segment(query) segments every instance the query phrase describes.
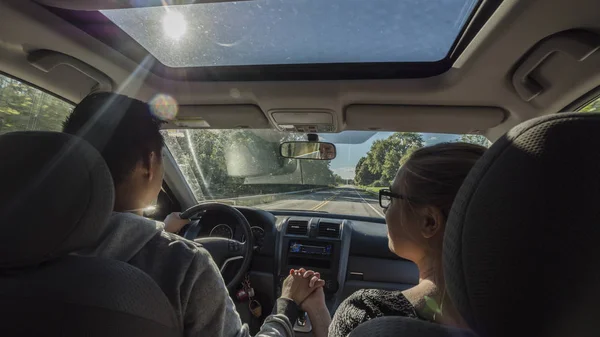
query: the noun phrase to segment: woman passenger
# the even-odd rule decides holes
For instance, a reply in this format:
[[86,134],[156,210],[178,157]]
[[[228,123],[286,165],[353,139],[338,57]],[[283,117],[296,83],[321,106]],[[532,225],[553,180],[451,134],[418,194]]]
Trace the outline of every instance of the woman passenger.
[[336,311],[329,329],[329,337],[347,336],[358,325],[371,319],[384,316],[402,316],[425,320],[451,326],[468,328],[446,293],[442,268],[442,248],[445,227],[449,212],[457,193],[465,178],[475,163],[483,154],[486,149],[482,146],[465,143],[443,143],[416,150],[398,172],[390,189],[380,191],[380,204],[384,208],[388,234],[388,243],[390,250],[400,257],[414,262],[419,270],[419,283],[412,288],[402,291],[391,291],[375,289],[363,289],[356,292],[346,299]]

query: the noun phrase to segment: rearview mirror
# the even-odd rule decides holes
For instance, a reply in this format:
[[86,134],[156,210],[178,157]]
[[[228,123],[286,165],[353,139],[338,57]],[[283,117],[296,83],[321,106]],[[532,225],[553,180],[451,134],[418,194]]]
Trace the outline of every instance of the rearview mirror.
[[285,142],[280,145],[280,155],[285,158],[303,159],[322,160],[333,160],[336,156],[336,149],[335,145],[331,143],[321,142],[299,141],[295,141],[291,142]]

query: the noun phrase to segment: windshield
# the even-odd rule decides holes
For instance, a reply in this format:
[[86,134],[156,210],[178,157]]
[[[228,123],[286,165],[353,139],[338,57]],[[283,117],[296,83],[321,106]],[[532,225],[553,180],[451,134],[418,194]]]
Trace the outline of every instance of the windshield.
[[332,160],[289,159],[279,156],[279,145],[285,141],[306,140],[306,135],[272,130],[194,130],[162,130],[165,142],[198,201],[215,200],[233,205],[250,206],[268,210],[291,210],[314,211],[370,217],[383,217],[383,213],[378,204],[377,190],[389,186],[401,164],[414,149],[442,142],[466,141],[488,146],[489,142],[484,136],[422,133],[377,132],[363,131],[347,131],[336,134],[319,134],[319,140],[335,143],[338,156]]

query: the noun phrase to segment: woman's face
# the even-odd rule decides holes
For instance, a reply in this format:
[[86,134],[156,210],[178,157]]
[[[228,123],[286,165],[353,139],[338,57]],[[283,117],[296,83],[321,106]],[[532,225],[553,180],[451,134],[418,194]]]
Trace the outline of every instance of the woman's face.
[[[423,217],[404,200],[393,198],[390,205],[385,212],[385,216],[388,232],[388,243],[389,249],[397,255],[404,258],[414,261],[420,260],[424,253],[423,245],[425,238],[422,236],[420,223]],[[404,194],[401,188],[403,178],[400,170],[391,188],[392,192],[398,194]]]

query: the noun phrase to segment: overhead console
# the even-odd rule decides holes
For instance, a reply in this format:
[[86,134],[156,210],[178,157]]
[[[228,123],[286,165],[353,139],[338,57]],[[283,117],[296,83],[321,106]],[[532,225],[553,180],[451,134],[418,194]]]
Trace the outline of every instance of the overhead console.
[[310,133],[333,132],[337,131],[335,115],[332,111],[323,109],[275,109],[268,112],[277,128],[282,131]]
[[278,274],[277,295],[281,294],[281,286],[283,281],[289,274],[290,269],[306,268],[319,272],[325,281],[324,291],[330,308],[334,306],[337,292],[343,287],[345,278],[351,231],[351,226],[344,226],[345,220],[312,218],[306,217],[289,217],[282,224],[278,240]]

